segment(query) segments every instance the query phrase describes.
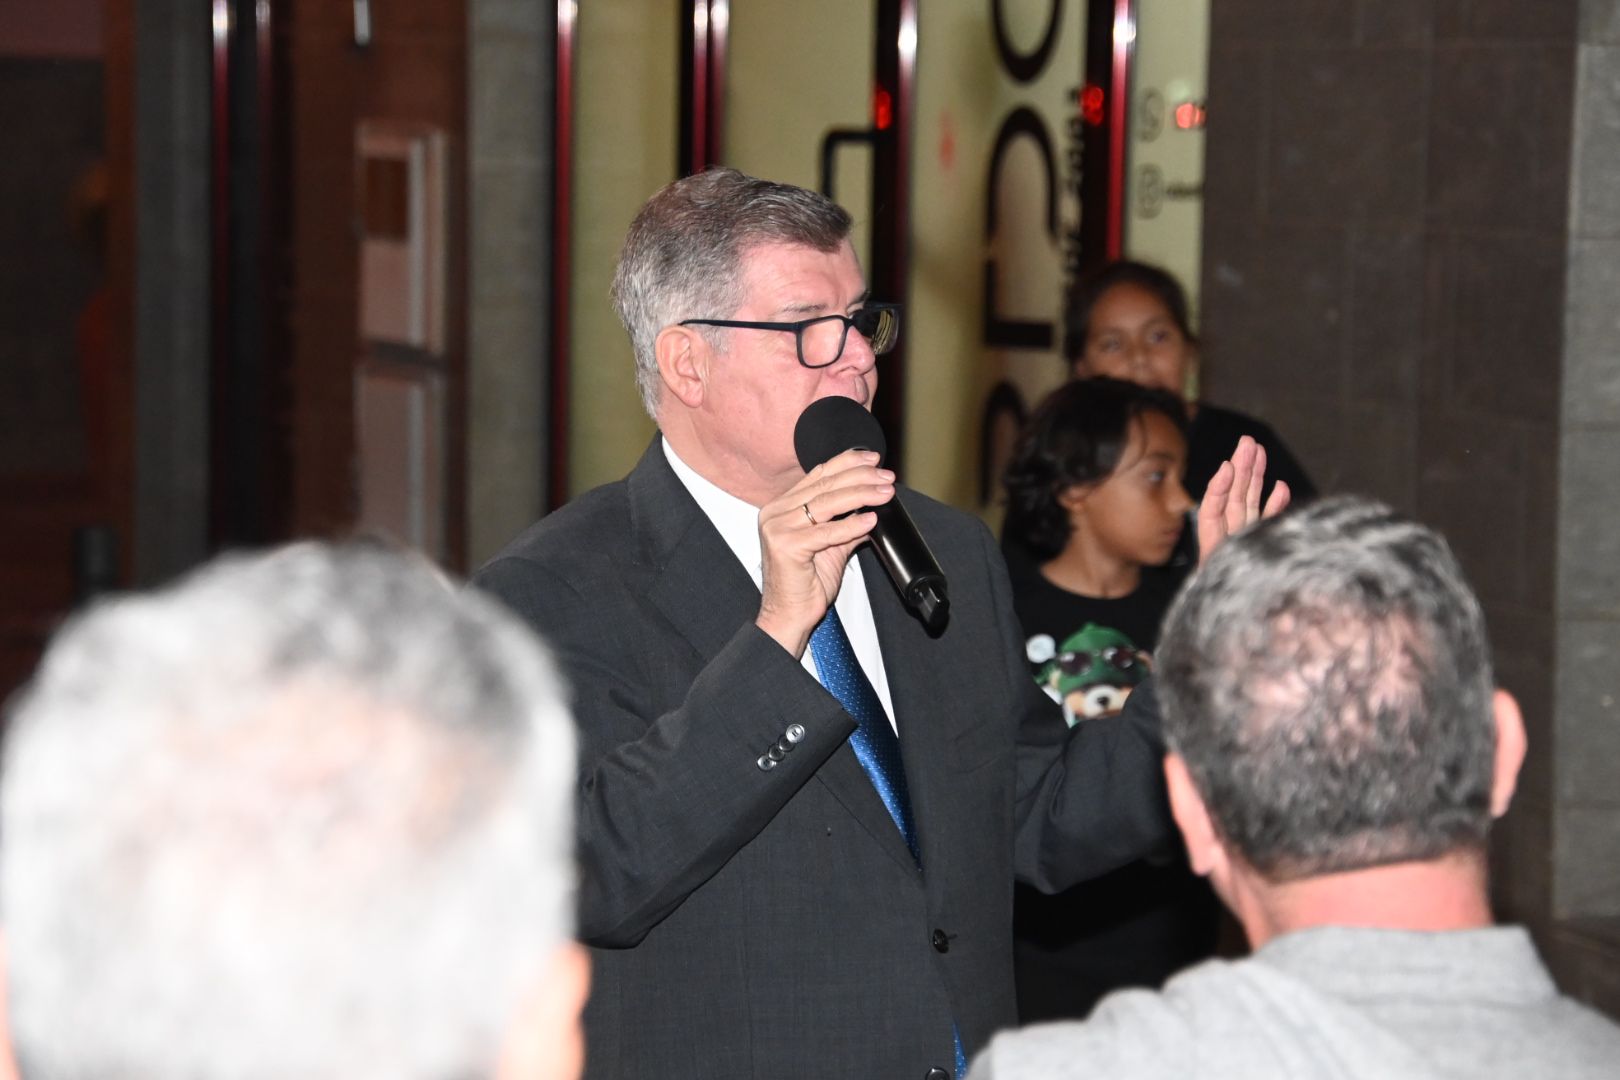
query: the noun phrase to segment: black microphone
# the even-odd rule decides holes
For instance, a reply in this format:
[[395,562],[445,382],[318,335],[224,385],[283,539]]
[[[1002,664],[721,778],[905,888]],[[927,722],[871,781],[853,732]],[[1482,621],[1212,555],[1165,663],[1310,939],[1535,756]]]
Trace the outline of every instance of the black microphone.
[[[869,536],[883,566],[908,608],[917,616],[931,635],[938,636],[948,621],[949,605],[945,575],[897,496],[885,504],[869,508],[878,518]],[[871,413],[851,399],[837,396],[818,399],[806,408],[795,425],[794,442],[799,463],[807,471],[851,448],[874,451],[884,458],[887,448],[883,430]]]

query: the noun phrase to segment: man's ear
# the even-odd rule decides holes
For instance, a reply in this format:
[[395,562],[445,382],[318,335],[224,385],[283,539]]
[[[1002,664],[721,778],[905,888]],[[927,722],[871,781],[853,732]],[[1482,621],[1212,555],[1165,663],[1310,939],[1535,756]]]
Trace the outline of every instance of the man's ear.
[[1508,808],[1516,788],[1517,779],[1527,751],[1527,739],[1520,708],[1511,694],[1498,688],[1494,693],[1492,702],[1495,727],[1495,749],[1491,804],[1492,817],[1501,817]]
[[18,1080],[19,1072],[15,1063],[15,1054],[9,1024],[9,956],[5,934],[0,930],[0,1080]]
[[677,325],[664,328],[655,339],[654,352],[661,379],[666,391],[689,408],[695,408],[702,404],[708,359],[712,351],[707,341],[696,329]]
[[555,952],[544,975],[522,1001],[506,1032],[496,1068],[496,1080],[577,1080],[583,1074],[584,1046],[582,1014],[590,988],[590,963],[588,951],[572,941]]
[[1166,755],[1163,766],[1172,814],[1185,843],[1191,867],[1198,875],[1209,876],[1225,862],[1225,852],[1204,801],[1194,785],[1184,760],[1173,752]]

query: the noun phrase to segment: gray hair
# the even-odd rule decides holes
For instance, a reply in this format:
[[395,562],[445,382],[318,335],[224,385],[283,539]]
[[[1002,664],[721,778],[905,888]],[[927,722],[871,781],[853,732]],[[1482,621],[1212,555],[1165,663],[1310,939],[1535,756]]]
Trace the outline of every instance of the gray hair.
[[1482,610],[1447,545],[1436,533],[1371,500],[1339,496],[1264,522],[1223,544],[1172,605],[1156,657],[1168,744],[1183,758],[1220,834],[1248,864],[1272,880],[1282,881],[1482,848],[1489,827],[1494,748],[1491,663]]
[[[728,318],[743,304],[743,260],[749,249],[762,244],[795,245],[823,252],[834,252],[850,234],[853,220],[846,211],[821,194],[800,187],[754,178],[730,168],[716,168],[669,183],[649,199],[634,218],[623,246],[612,284],[612,300],[635,350],[637,384],[648,413],[656,420],[661,386],[654,348],[660,331],[687,318]],[[718,348],[720,339],[704,330]]]
[[554,666],[525,627],[486,598],[453,591],[420,563],[374,548],[308,544],[261,556],[224,559],[162,593],[107,602],[61,631],[12,713],[0,805],[4,842],[0,895],[8,938],[14,1042],[26,1074],[50,1079],[115,1076],[135,1080],[249,1080],[465,1077],[492,1074],[504,1031],[572,932],[574,736]]

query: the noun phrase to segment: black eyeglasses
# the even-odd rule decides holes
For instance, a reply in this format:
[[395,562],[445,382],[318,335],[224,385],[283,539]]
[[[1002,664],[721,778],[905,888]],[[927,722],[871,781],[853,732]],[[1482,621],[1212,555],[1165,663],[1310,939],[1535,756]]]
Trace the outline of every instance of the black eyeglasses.
[[696,325],[791,332],[795,334],[800,365],[813,369],[829,366],[841,357],[846,343],[848,330],[852,327],[865,338],[876,356],[890,352],[898,340],[900,320],[899,304],[868,304],[850,316],[835,314],[793,322],[766,322],[708,319],[687,319],[678,324],[683,326]]

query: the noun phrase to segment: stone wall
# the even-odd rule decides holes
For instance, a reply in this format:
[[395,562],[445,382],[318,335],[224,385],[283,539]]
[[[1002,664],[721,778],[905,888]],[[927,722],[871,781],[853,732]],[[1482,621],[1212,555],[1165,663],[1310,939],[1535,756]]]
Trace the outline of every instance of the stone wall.
[[[1602,0],[1547,0],[1532,6],[1503,0],[1216,0],[1212,12],[1204,274],[1205,395],[1260,415],[1278,427],[1325,490],[1359,491],[1385,499],[1441,530],[1451,541],[1487,608],[1500,680],[1522,700],[1532,747],[1514,808],[1495,835],[1493,887],[1503,916],[1528,922],[1555,949],[1567,917],[1620,916],[1620,740],[1614,658],[1620,651],[1620,496],[1613,462],[1620,460],[1620,184],[1620,3]],[[1619,1010],[1600,974],[1619,982],[1611,950],[1580,983],[1584,994]]]
[[550,306],[550,230],[553,63],[556,13],[551,7],[522,0],[469,0],[470,56],[469,170],[471,183],[469,273],[470,336],[467,500],[468,568],[478,566],[542,513],[548,432],[546,400]]
[[1615,662],[1620,656],[1620,329],[1620,0],[1583,0],[1578,34],[1569,212],[1559,495],[1556,686],[1553,910],[1563,923],[1557,931],[1559,976],[1578,992],[1620,1014],[1620,765],[1620,681]]

